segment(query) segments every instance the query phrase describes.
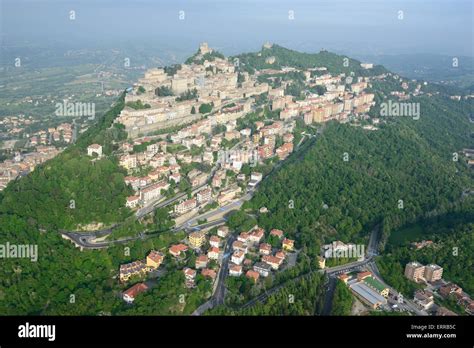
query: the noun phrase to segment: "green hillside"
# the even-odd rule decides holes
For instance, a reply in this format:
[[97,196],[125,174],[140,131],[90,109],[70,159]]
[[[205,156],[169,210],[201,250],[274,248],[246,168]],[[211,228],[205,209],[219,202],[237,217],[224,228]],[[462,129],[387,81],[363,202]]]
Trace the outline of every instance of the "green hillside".
[[[392,229],[417,219],[428,213],[434,214],[449,210],[460,198],[463,190],[472,186],[473,174],[464,161],[453,162],[453,153],[474,144],[470,135],[474,126],[468,122],[466,111],[469,105],[450,106],[450,102],[441,97],[419,98],[421,113],[420,120],[406,119],[391,120],[377,131],[367,131],[351,125],[334,123],[328,124],[322,135],[302,154],[291,157],[280,169],[265,180],[254,197],[245,207],[257,212],[260,207],[267,206],[269,213],[259,215],[258,222],[266,228],[279,228],[296,238],[300,246],[315,243],[315,239],[322,241],[338,239],[347,242],[364,241],[375,224],[382,223],[385,239]],[[342,160],[346,152],[349,161]]]
[[[129,210],[125,206],[125,198],[132,193],[124,182],[125,171],[119,167],[115,158],[110,155],[114,147],[114,141],[123,139],[127,136],[120,127],[112,122],[123,108],[124,95],[122,95],[111,109],[99,119],[96,125],[88,129],[78,140],[76,144],[70,147],[50,161],[36,167],[32,173],[9,184],[1,194],[0,213],[17,216],[27,220],[30,225],[45,229],[74,228],[79,224],[86,224],[98,222],[108,224],[122,220],[129,214]],[[86,150],[87,146],[94,143],[103,145],[104,158],[94,161],[87,154]]]
[[[346,73],[348,76],[352,71],[355,76],[367,76],[376,75],[388,72],[385,68],[379,65],[369,70],[362,68],[359,61],[345,56],[339,55],[326,51],[322,51],[318,53],[307,53],[299,52],[282,47],[275,44],[270,48],[264,48],[259,52],[242,54],[229,58],[232,60],[238,59],[240,69],[247,72],[252,73],[256,70],[267,69],[279,69],[282,67],[291,67],[305,69],[319,67],[326,67],[328,73],[335,74]],[[265,62],[268,57],[275,57],[275,61],[272,65]]]

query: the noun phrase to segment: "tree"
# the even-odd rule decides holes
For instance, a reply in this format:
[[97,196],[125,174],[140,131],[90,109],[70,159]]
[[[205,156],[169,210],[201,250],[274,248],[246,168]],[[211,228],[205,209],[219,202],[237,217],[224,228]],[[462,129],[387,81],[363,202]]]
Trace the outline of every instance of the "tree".
[[203,103],[199,108],[199,112],[202,114],[210,113],[211,112],[213,107],[212,103]]
[[352,307],[353,301],[352,293],[344,282],[340,280],[338,280],[335,288],[331,311],[331,315],[350,315]]

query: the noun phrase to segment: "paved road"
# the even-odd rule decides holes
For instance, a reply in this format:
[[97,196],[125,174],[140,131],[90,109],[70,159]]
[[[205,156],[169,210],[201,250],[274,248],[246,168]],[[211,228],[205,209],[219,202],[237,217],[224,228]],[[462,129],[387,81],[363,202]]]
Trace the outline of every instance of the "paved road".
[[[310,272],[310,274],[315,272],[324,273],[328,276],[328,281],[326,294],[323,307],[322,315],[330,315],[335,287],[337,280],[337,275],[353,271],[359,271],[366,267],[373,273],[374,277],[387,286],[392,294],[398,295],[398,293],[392,288],[384,283],[375,263],[374,256],[377,255],[377,249],[380,236],[380,225],[374,226],[374,228],[369,239],[369,246],[367,250],[367,256],[364,260],[324,269]],[[269,296],[282,288],[287,283],[283,283],[271,289],[248,302],[240,308],[247,308],[254,305],[255,303],[265,301]],[[402,308],[409,311],[414,312],[418,315],[427,315],[426,313],[421,311],[410,301],[405,300],[401,307]],[[290,281],[294,281],[302,277],[300,276]]]
[[329,277],[328,279],[328,283],[322,311],[322,315],[328,316],[331,313],[332,305],[334,294],[335,287],[337,283],[337,279],[334,277]]
[[215,307],[216,306],[224,304],[225,294],[226,290],[225,285],[225,280],[227,276],[228,272],[228,264],[230,259],[232,243],[235,241],[236,237],[237,236],[231,235],[227,241],[224,249],[222,263],[217,279],[217,283],[213,294],[209,300],[200,306],[193,312],[192,316],[197,316],[201,315],[206,311]]
[[[91,249],[98,249],[105,248],[112,244],[117,244],[124,243],[141,238],[146,238],[145,236],[131,237],[113,241],[94,242],[95,239],[111,234],[113,230],[122,224],[116,224],[109,228],[87,232],[61,230],[60,232],[64,238],[71,240],[82,249],[84,248]],[[188,195],[184,192],[171,198],[153,203],[138,210],[135,214],[136,218],[140,218],[152,212],[156,209],[170,205],[179,200],[184,198]],[[220,208],[221,213],[231,211],[240,207],[244,200],[249,200],[254,192],[254,188],[239,200],[228,205]],[[217,162],[216,164],[212,169],[205,183],[192,189],[192,195],[208,185],[218,168]],[[211,211],[209,217],[201,217],[201,216],[191,219],[193,221],[186,221],[187,227],[196,223],[198,219],[208,218],[212,216],[212,212]],[[233,146],[230,150],[233,150],[244,142],[242,141]]]

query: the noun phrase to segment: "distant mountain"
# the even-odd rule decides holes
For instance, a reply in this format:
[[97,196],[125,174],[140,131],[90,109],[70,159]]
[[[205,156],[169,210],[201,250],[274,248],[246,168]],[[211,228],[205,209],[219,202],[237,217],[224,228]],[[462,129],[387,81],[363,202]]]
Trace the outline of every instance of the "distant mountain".
[[392,71],[411,79],[419,79],[428,81],[441,83],[446,85],[469,88],[472,92],[474,83],[474,57],[462,56],[457,57],[428,54],[405,54],[401,55],[385,55],[359,56],[364,60],[383,65]]

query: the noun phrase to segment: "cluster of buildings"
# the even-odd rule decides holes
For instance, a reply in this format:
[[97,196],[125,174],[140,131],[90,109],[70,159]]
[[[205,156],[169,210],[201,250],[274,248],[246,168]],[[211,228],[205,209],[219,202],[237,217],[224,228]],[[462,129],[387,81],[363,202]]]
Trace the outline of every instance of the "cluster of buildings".
[[[428,282],[435,286],[440,296],[445,299],[454,297],[458,305],[464,308],[465,312],[470,315],[474,315],[474,302],[467,293],[463,292],[462,288],[456,284],[442,280],[443,268],[435,264],[430,264],[426,266],[414,261],[407,264],[405,270],[405,276],[409,279],[416,282]],[[419,290],[415,293],[414,302],[421,308],[427,310],[433,306],[434,300],[433,292],[429,290]],[[440,313],[436,312],[436,315],[456,315],[441,306]]]
[[[244,165],[253,166],[266,159],[276,156],[283,161],[293,150],[293,134],[294,122],[255,122],[255,131],[248,128],[237,131],[235,120],[227,122],[225,126],[225,131],[212,135],[213,125],[206,119],[196,122],[178,131],[169,137],[171,142],[164,140],[153,140],[149,137],[134,140],[132,144],[124,142],[121,146],[122,153],[119,157],[119,164],[131,174],[125,178],[125,183],[130,185],[134,189],[135,193],[127,199],[126,205],[131,208],[146,205],[163,197],[162,190],[168,190],[172,181],[176,184],[185,179],[193,189],[203,187],[206,183],[210,183],[210,189],[206,187],[193,198],[180,202],[175,208],[175,213],[179,215],[190,211],[214,198],[219,205],[223,205],[239,196],[247,180],[250,187],[254,187],[262,178],[261,173],[252,173],[250,177],[246,177],[241,171]],[[215,168],[211,178],[208,173],[195,169],[191,170],[185,176],[181,170],[182,166],[193,163],[209,165]],[[226,150],[223,146],[223,139],[228,141],[237,140],[239,147],[234,150]],[[143,152],[133,152],[134,145],[139,145],[145,143],[149,143]],[[139,176],[135,174],[141,168],[148,168],[147,175]],[[169,147],[181,144],[183,150],[170,152]],[[234,172],[236,176],[229,176],[228,171]],[[278,136],[281,145],[276,146]],[[191,151],[199,147],[198,153]]]
[[24,154],[17,152],[13,159],[6,160],[0,164],[0,191],[4,189],[10,181],[14,180],[20,176],[26,175],[35,169],[36,166],[48,160],[53,158],[62,151],[53,146],[45,146],[41,145],[36,147],[35,151]]
[[9,134],[13,135],[17,135],[23,132],[25,127],[33,125],[36,121],[32,116],[28,116],[21,114],[17,116],[5,116],[0,119],[0,128]]
[[434,264],[430,264],[425,266],[418,262],[414,261],[407,264],[405,268],[405,276],[410,280],[416,282],[420,282],[424,281],[429,282],[435,282],[442,279],[443,268],[438,265]]
[[[120,265],[119,276],[120,281],[123,283],[127,282],[132,276],[143,277],[148,273],[157,270],[163,262],[165,256],[163,253],[153,250],[147,255],[146,260],[137,260],[130,263]],[[137,295],[144,292],[148,290],[148,286],[144,283],[137,283],[122,293],[123,300],[128,303],[133,303]]]
[[296,100],[290,95],[284,95],[284,86],[292,82],[287,82],[281,87],[270,90],[269,94],[272,110],[280,110],[280,119],[285,120],[303,115],[304,123],[308,124],[325,122],[332,120],[346,121],[351,114],[357,115],[367,113],[374,104],[374,94],[364,92],[368,85],[368,78],[359,77],[358,82],[352,83],[348,89],[344,80],[345,74],[334,76],[327,74],[311,78],[311,69],[304,72],[306,77],[306,83],[308,87],[323,86],[328,90],[322,95],[309,94],[304,100]]
[[[209,119],[214,123],[223,123],[241,116],[250,111],[250,107],[252,103],[251,97],[269,91],[269,86],[265,83],[258,83],[255,77],[248,74],[243,74],[243,80],[238,84],[238,74],[235,70],[234,64],[225,59],[216,56],[209,58],[213,51],[204,42],[200,47],[198,53],[190,64],[182,64],[171,72],[161,68],[152,69],[146,72],[144,77],[137,82],[134,93],[127,94],[126,102],[139,100],[151,106],[147,109],[137,110],[130,108],[125,108],[116,121],[123,124],[131,137],[169,127],[189,123],[202,117],[200,108],[203,104],[212,105],[215,111]],[[190,98],[176,98],[194,91],[195,94]],[[231,102],[238,104],[228,108],[222,108]],[[160,96],[160,91],[166,90],[165,94]],[[138,92],[140,87],[146,91]]]
[[44,144],[42,145],[51,144],[54,142],[63,142],[67,144],[71,143],[73,141],[73,137],[74,129],[70,123],[62,123],[56,127],[52,127],[45,130],[41,130],[34,133],[29,137],[29,146],[36,146],[39,144]]
[[147,256],[145,260],[137,260],[130,263],[120,265],[119,278],[121,282],[127,282],[131,277],[136,276],[142,276],[149,272],[153,271],[159,268],[162,263],[164,259],[164,254],[157,251],[151,251]]
[[185,267],[183,270],[185,277],[185,286],[191,288],[195,286],[195,282],[198,271],[204,278],[209,279],[214,282],[216,278],[223,252],[222,248],[229,233],[229,229],[225,226],[220,226],[217,231],[217,235],[208,236],[204,231],[198,231],[190,233],[185,243],[181,243],[173,245],[169,248],[169,254],[178,259],[183,260],[187,257],[186,252],[189,250],[193,250],[196,254],[194,268],[190,267]]
[[[147,138],[142,139],[134,141],[133,144],[127,143],[121,144],[122,155],[119,158],[119,165],[126,169],[131,175],[125,176],[125,183],[131,186],[134,191],[134,195],[127,197],[126,206],[132,209],[140,205],[145,205],[162,198],[162,191],[168,190],[172,180],[176,185],[180,182],[182,178],[180,173],[181,167],[178,163],[176,156],[166,152],[167,150],[167,141],[154,142]],[[146,146],[146,150],[142,152],[134,153],[133,149],[135,145],[139,145],[150,142],[152,143]],[[133,174],[141,168],[150,169],[146,175],[139,176]]]
[[287,257],[287,253],[294,250],[294,241],[284,237],[283,231],[276,229],[270,231],[269,236],[274,236],[278,238],[281,244],[279,248],[275,248],[270,244],[262,241],[265,239],[265,230],[257,226],[247,232],[242,232],[232,244],[232,252],[229,268],[229,276],[240,276],[245,273],[245,276],[256,283],[260,277],[268,277],[272,271],[276,271],[280,269]]
[[369,271],[358,272],[356,276],[343,273],[339,277],[340,280],[347,284],[354,295],[371,308],[376,309],[383,305],[387,304],[387,299],[389,295],[389,288],[376,279]]
[[444,298],[448,298],[452,296],[456,299],[457,304],[464,308],[465,312],[470,315],[474,315],[474,301],[468,294],[463,291],[461,287],[454,283],[449,282],[445,284],[439,288],[438,293]]

